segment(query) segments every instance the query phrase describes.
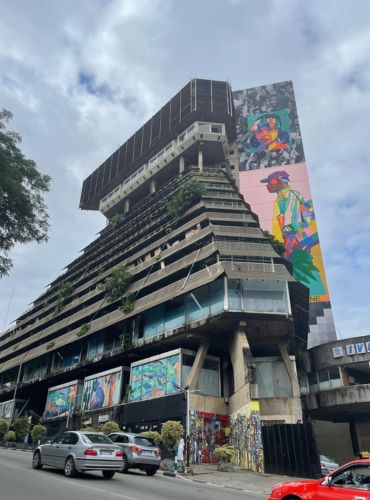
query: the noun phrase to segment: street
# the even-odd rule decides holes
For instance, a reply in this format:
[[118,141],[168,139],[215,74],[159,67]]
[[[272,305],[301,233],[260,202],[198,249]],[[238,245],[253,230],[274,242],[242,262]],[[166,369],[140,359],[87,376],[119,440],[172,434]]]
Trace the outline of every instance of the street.
[[66,478],[62,471],[51,469],[33,470],[31,466],[32,454],[27,452],[0,449],[0,500],[99,500],[113,498],[125,500],[161,500],[170,499],[183,500],[202,499],[223,500],[227,499],[238,500],[261,500],[262,496],[251,493],[213,486],[179,478],[170,478],[159,475],[149,477],[139,471],[134,471],[127,474],[118,474],[111,480],[104,480],[100,473],[87,473],[80,477],[73,479]]

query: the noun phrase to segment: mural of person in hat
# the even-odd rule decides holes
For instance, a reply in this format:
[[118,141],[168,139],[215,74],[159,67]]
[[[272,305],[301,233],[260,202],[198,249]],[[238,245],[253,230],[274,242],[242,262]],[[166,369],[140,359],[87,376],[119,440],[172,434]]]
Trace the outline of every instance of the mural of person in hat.
[[328,296],[326,280],[324,273],[314,210],[311,198],[306,201],[301,194],[290,185],[290,176],[285,170],[273,172],[259,181],[265,184],[268,192],[276,195],[273,205],[272,231],[275,238],[284,243],[285,251],[284,255],[293,265],[293,275],[310,289],[310,296]]

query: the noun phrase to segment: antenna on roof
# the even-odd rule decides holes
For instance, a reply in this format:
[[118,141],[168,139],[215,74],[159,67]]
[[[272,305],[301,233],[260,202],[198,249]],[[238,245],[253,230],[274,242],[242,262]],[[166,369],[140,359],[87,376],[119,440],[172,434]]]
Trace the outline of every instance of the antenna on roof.
[[13,287],[10,295],[8,307],[6,312],[4,322],[3,331],[5,331],[8,320],[8,317],[11,305],[14,292],[14,287]]

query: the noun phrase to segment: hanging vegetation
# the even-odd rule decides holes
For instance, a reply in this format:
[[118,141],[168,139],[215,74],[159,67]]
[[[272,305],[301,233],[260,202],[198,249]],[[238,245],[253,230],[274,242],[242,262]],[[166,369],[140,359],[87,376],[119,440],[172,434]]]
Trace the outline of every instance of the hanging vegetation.
[[89,323],[84,323],[86,324],[81,325],[80,329],[77,333],[76,335],[79,337],[83,336],[84,335],[90,330],[91,326]]
[[126,314],[130,313],[134,307],[134,297],[132,293],[128,292],[128,289],[133,279],[133,278],[128,266],[121,265],[115,269],[112,273],[99,287],[105,294],[105,299],[110,303],[120,300],[121,301],[121,305],[120,309]]
[[117,227],[124,219],[124,214],[120,213],[116,213],[110,220],[110,224],[113,226],[111,227]]
[[266,238],[278,255],[283,256],[285,251],[285,248],[283,243],[277,239],[268,231],[264,230],[263,233]]
[[190,179],[184,183],[182,187],[172,196],[171,200],[167,203],[166,207],[168,212],[171,217],[177,219],[183,215],[186,210],[201,200],[201,198],[205,191],[205,185],[197,180],[195,179]]
[[59,285],[58,289],[57,300],[53,313],[55,317],[63,308],[65,304],[66,299],[71,295],[74,289],[72,283],[68,281]]

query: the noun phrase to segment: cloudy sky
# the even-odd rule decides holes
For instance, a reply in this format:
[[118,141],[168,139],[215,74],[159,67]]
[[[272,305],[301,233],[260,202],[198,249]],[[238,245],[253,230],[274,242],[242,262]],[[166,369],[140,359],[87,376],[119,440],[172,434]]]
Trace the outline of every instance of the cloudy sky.
[[52,188],[47,197],[52,226],[48,244],[17,246],[13,251],[14,267],[10,276],[0,281],[0,331],[9,326],[97,233],[104,225],[104,218],[99,213],[80,211],[78,207],[82,181],[91,172],[172,96],[193,77],[228,80],[235,90],[291,79],[294,84],[303,139],[337,330],[339,338],[370,333],[368,324],[370,273],[370,149],[369,121],[370,110],[370,0],[263,0],[41,0],[2,0],[1,5],[0,30],[0,105],[15,114],[10,127],[23,135],[23,153],[36,161],[40,170],[52,176]]

